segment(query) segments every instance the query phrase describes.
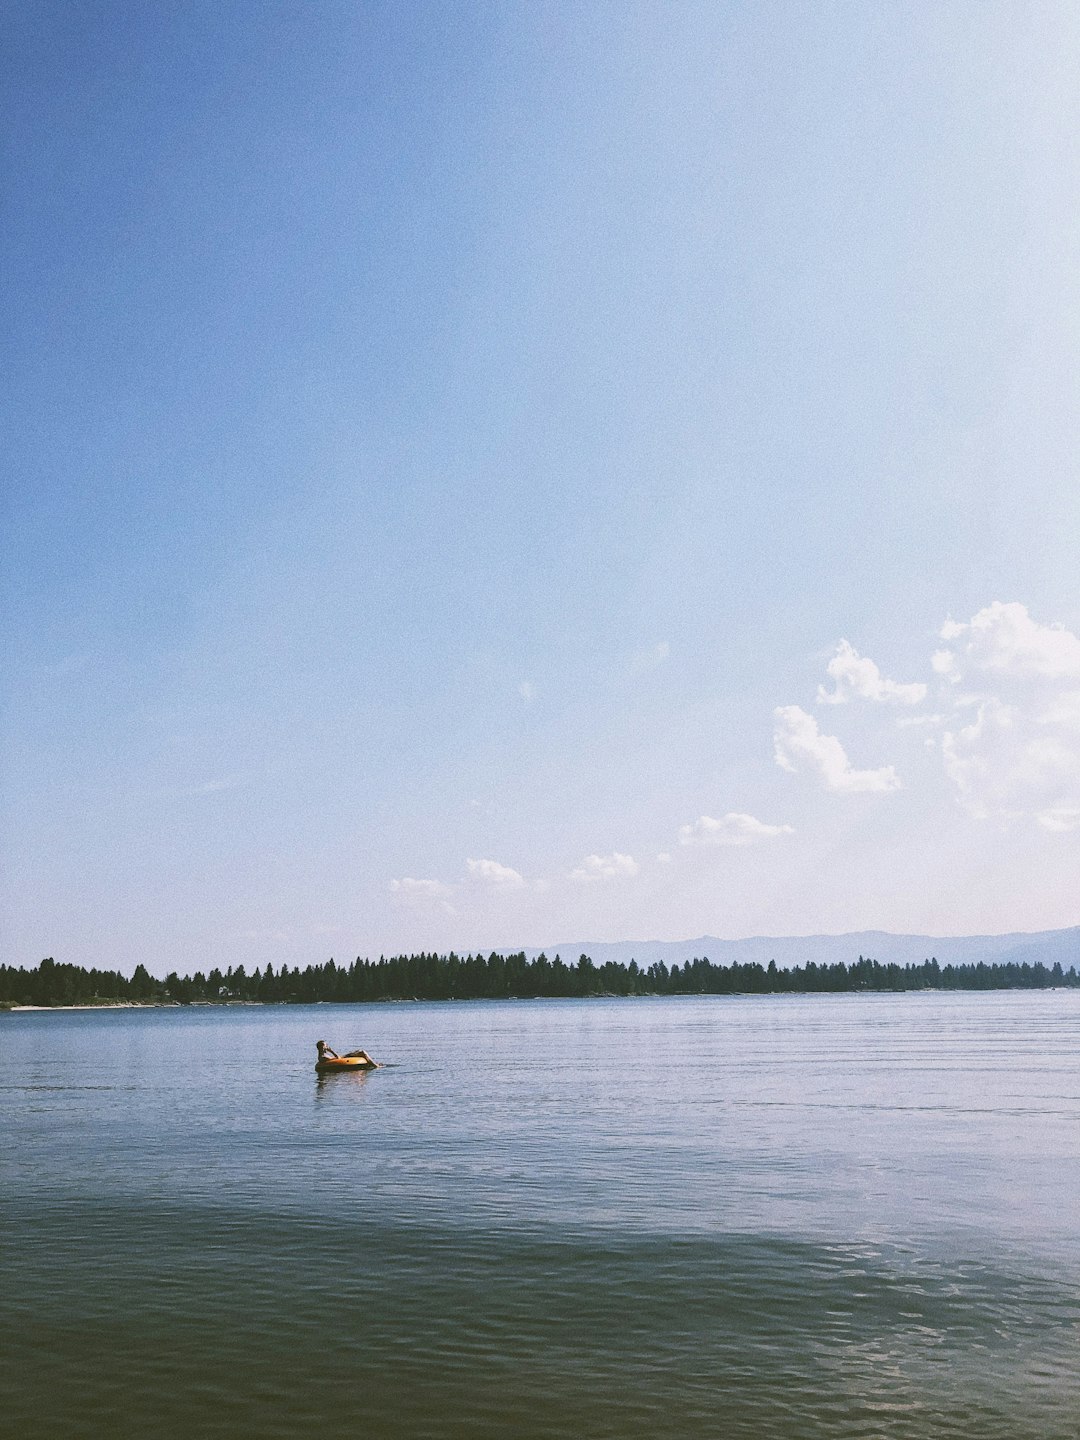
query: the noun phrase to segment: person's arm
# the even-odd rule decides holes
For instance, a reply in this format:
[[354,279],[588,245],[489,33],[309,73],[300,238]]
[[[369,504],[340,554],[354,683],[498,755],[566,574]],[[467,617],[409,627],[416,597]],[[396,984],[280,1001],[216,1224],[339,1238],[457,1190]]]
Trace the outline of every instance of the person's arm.
[[341,1058],[332,1048],[328,1046],[324,1046],[323,1054],[332,1058]]

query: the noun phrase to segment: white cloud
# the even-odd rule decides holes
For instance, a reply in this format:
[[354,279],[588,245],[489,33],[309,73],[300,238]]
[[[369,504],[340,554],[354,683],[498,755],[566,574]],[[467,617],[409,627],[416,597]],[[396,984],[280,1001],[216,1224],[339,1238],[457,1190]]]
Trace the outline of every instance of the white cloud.
[[1038,717],[1040,723],[1046,725],[1062,725],[1080,730],[1080,691],[1061,690],[1051,696],[1046,703],[1046,708],[1041,711]]
[[586,856],[579,866],[571,872],[572,878],[581,881],[607,880],[611,879],[630,878],[638,874],[640,867],[632,856],[617,852],[607,855],[593,854]]
[[489,859],[467,859],[466,868],[470,879],[495,889],[506,890],[515,890],[523,888],[526,883],[523,876],[516,870]]
[[391,880],[390,890],[405,899],[416,901],[435,901],[448,899],[453,893],[452,887],[438,880],[405,877]]
[[993,602],[964,623],[948,621],[940,633],[947,646],[932,657],[935,670],[951,685],[955,707],[943,733],[941,747],[945,771],[965,809],[980,819],[1032,819],[1051,833],[1080,829],[1080,638],[1060,625],[1044,625],[1034,621],[1023,604]]
[[729,812],[719,820],[702,814],[695,823],[683,825],[679,832],[680,845],[717,846],[747,846],[782,835],[794,833],[791,825],[769,825],[748,814]]
[[[943,772],[962,807],[978,819],[1034,823],[1052,834],[1080,831],[1080,638],[1062,624],[1040,624],[1022,603],[994,601],[963,622],[948,620],[940,631],[941,646],[930,659],[934,674],[934,713],[903,715],[895,720],[896,729],[922,729],[925,747],[940,754]],[[897,789],[901,782],[892,764],[869,770],[854,769],[838,737],[822,734],[814,717],[798,706],[783,706],[774,712],[775,761],[790,772],[811,771],[834,793],[882,793]],[[898,684],[882,676],[877,666],[843,640],[827,667],[833,688],[819,687],[818,703],[837,705],[856,698],[908,706],[927,698],[928,686]],[[701,842],[702,822],[683,831]]]
[[952,716],[946,721],[941,744],[944,767],[962,806],[979,819],[1030,820],[1055,834],[1080,828],[1080,639],[1062,626],[1035,623],[1023,604],[994,602],[964,623],[948,622],[940,633],[951,646],[934,656],[935,669],[948,681],[956,697]]
[[859,697],[877,703],[912,705],[920,704],[927,695],[927,685],[920,683],[898,683],[883,676],[875,662],[859,655],[847,640],[843,639],[826,667],[827,673],[834,683],[834,688],[830,691],[823,685],[818,687],[817,698],[819,704],[842,704]]
[[952,647],[936,652],[932,662],[936,671],[952,680],[977,676],[1017,679],[1080,680],[1080,638],[1060,625],[1043,625],[1032,620],[1026,607],[1022,603],[996,601],[976,613],[967,623],[948,622],[942,627],[941,636]]
[[1037,817],[1039,824],[1048,831],[1058,833],[1080,830],[1080,805],[1075,806],[1053,806],[1041,811]]
[[670,644],[666,641],[662,641],[652,646],[635,652],[630,661],[630,674],[635,675],[640,675],[652,670],[663,664],[670,656]]
[[526,704],[530,704],[536,697],[536,690],[534,684],[530,681],[526,679],[521,681],[518,687],[518,692],[520,696]]
[[835,793],[883,793],[898,789],[901,783],[893,766],[887,765],[871,770],[858,770],[853,768],[839,739],[820,733],[816,720],[799,706],[783,706],[774,711],[774,752],[777,765],[795,774],[804,768],[816,772],[826,787]]
[[1029,815],[1047,830],[1058,832],[1080,827],[1080,729],[1044,723],[1040,716],[1025,713],[1019,706],[991,697],[979,705],[974,721],[944,734],[941,745],[946,773],[955,785],[961,803],[976,817],[1014,819]]

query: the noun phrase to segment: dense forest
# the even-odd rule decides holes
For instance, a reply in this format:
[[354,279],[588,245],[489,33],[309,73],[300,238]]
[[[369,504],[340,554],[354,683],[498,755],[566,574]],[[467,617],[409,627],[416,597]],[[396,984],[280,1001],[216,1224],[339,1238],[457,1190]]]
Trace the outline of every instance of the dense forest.
[[350,965],[324,964],[274,970],[270,964],[248,974],[243,966],[180,978],[174,971],[163,980],[152,977],[141,963],[131,977],[45,959],[34,970],[0,965],[0,1004],[50,1006],[122,1002],[191,1004],[236,1001],[270,1003],[357,1002],[415,999],[429,1000],[650,995],[800,993],[878,991],[1029,989],[1080,985],[1075,966],[1016,964],[939,965],[935,958],[919,964],[883,964],[860,956],[856,962],[778,968],[775,963],[719,965],[702,958],[671,966],[606,963],[598,967],[584,954],[572,965],[542,955],[530,962],[523,953],[457,956],[430,953],[369,960],[358,958]]

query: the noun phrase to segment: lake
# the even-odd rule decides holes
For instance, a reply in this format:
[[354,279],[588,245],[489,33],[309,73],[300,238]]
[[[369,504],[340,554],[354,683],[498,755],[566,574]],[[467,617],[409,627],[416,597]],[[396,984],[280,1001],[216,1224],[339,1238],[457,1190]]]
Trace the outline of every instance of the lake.
[[[696,998],[16,1013],[0,1016],[0,1414],[13,1435],[62,1429],[68,1439],[168,1435],[273,1440],[335,1428],[391,1437],[833,1440],[851,1437],[1075,1440],[1080,1431],[1080,992]],[[342,1050],[362,1045],[389,1065],[371,1075],[315,1077],[315,1039]]]

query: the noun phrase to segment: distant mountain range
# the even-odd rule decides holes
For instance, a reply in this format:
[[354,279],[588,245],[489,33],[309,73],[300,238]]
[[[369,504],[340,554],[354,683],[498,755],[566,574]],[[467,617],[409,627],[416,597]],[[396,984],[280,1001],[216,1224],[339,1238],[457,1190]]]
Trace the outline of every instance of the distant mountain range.
[[782,969],[812,961],[819,965],[842,961],[849,965],[861,956],[885,963],[920,963],[933,956],[940,964],[1015,963],[1080,966],[1080,926],[1060,930],[983,936],[945,937],[894,934],[881,931],[866,931],[837,935],[766,937],[726,940],[709,935],[683,941],[567,942],[524,951],[531,960],[543,952],[551,959],[557,954],[568,964],[584,952],[598,965],[610,961],[627,964],[633,959],[644,968],[661,961],[669,966],[700,957],[723,965],[758,962],[766,967],[771,959]]

